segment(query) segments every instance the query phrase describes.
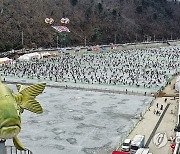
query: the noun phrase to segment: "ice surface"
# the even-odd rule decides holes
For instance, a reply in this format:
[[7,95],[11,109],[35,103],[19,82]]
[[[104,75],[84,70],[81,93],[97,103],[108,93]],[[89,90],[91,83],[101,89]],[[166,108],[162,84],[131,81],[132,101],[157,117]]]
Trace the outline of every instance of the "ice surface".
[[[19,135],[20,138],[23,144],[35,154],[66,154],[70,153],[77,154],[109,154],[115,147],[128,130],[137,122],[136,116],[140,114],[149,105],[152,100],[152,97],[135,96],[95,92],[82,91],[47,87],[43,93],[44,94],[39,95],[37,99],[42,105],[45,113],[39,115],[26,111],[22,115],[22,130]],[[15,85],[8,85],[16,94]]]

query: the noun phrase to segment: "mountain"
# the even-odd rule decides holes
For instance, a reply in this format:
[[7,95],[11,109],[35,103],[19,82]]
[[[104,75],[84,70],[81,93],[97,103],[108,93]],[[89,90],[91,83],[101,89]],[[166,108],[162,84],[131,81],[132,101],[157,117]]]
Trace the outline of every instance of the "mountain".
[[[127,42],[142,41],[146,39],[156,39],[160,40],[169,38],[176,39],[180,34],[180,4],[178,1],[162,0],[0,0],[0,31],[1,35],[0,38],[0,52],[7,50],[22,48],[22,42],[24,47],[34,48],[39,47],[52,47],[56,46],[56,42],[57,34],[59,37],[59,44],[62,46],[69,46],[84,45],[85,41],[85,37],[88,45],[99,44],[108,44],[112,42],[120,43]],[[52,18],[55,20],[54,25],[62,25],[59,20],[63,17],[67,17],[70,19],[70,23],[66,25],[70,30],[70,33],[58,33],[48,24],[44,22],[44,18]],[[23,35],[23,43],[22,40],[22,33]]]

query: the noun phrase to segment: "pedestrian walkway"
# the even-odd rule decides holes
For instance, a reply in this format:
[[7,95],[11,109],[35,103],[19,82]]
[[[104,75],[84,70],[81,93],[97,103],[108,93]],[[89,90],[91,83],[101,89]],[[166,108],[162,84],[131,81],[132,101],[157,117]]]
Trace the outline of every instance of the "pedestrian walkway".
[[[145,146],[149,147],[151,153],[156,154],[171,154],[172,152],[170,147],[171,143],[171,138],[175,136],[175,134],[174,129],[176,124],[177,118],[177,111],[178,101],[172,97],[159,97],[154,100],[154,101],[149,109],[144,115],[142,119],[137,125],[127,138],[132,139],[133,139],[135,135],[139,134],[141,135],[145,135]],[[175,84],[175,79],[173,79],[170,85],[166,85],[168,86],[162,91],[173,95],[175,94],[175,90],[173,88],[174,82]]]
[[163,118],[166,113],[167,109],[168,109],[170,104],[167,104],[167,106],[165,108],[158,121],[152,132],[145,145],[146,148],[148,148],[150,143],[158,128]]

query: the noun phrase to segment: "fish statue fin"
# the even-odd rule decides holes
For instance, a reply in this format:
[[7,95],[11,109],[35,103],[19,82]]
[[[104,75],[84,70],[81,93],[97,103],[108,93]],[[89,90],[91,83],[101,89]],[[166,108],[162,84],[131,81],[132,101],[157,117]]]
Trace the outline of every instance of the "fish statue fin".
[[19,92],[15,97],[17,104],[23,109],[25,109],[35,113],[39,114],[43,112],[43,110],[39,102],[38,103],[35,99],[36,96],[43,92],[44,88],[45,90],[46,83],[43,83],[39,84],[33,85],[26,87],[25,87],[22,85],[18,84],[16,85]]
[[40,84],[32,85],[27,87],[23,86],[24,85],[18,84],[16,85],[19,92],[20,93],[24,96],[25,95],[34,96],[34,97],[38,95],[43,92],[44,88],[45,90],[46,83],[42,83]]
[[21,106],[20,104],[21,107],[34,113],[40,114],[44,112],[43,111],[42,107],[39,102],[38,102],[34,99],[35,98],[31,96],[29,97],[27,98],[29,99],[25,99],[23,100]]
[[16,136],[14,137],[13,138],[13,142],[15,147],[19,150],[26,150],[26,149],[22,144],[17,136]]

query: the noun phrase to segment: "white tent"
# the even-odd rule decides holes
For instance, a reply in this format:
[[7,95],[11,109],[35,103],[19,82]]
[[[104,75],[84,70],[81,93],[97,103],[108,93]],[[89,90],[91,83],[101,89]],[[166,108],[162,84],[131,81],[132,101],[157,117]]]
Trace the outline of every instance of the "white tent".
[[25,54],[19,57],[18,60],[22,61],[26,60],[24,61],[31,60],[34,58],[40,59],[41,57],[42,56],[38,53],[37,52],[33,53]]
[[52,55],[48,52],[43,52],[45,53],[41,53],[41,57],[47,57]]
[[0,64],[5,64],[10,63],[14,60],[7,58],[9,57],[3,57],[5,58],[0,58]]

